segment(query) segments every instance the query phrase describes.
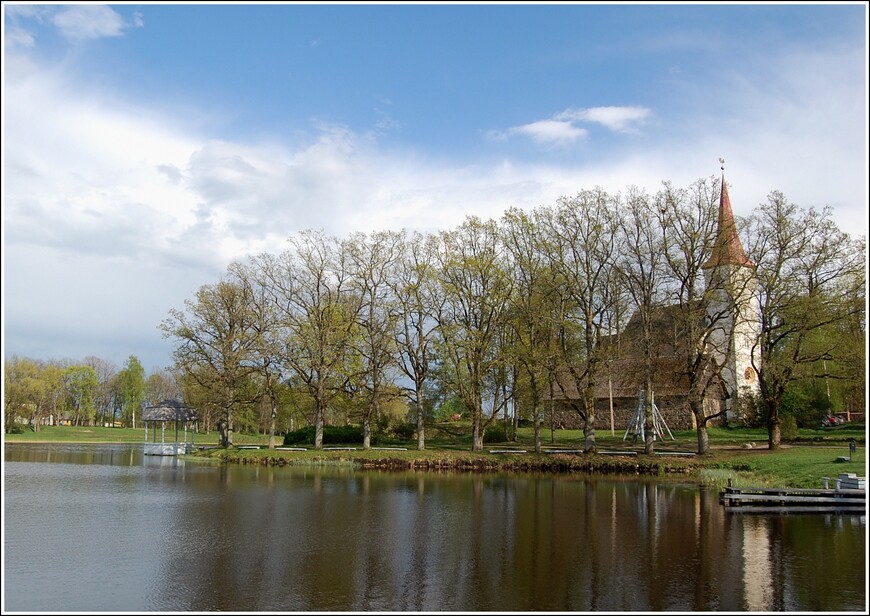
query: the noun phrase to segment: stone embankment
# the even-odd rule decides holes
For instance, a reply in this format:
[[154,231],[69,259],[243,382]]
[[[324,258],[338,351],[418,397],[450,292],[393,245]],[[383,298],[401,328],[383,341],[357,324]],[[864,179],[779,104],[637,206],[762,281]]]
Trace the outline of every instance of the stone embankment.
[[691,461],[682,459],[665,460],[661,458],[586,454],[565,454],[542,456],[531,454],[506,457],[496,454],[454,453],[445,456],[436,451],[424,457],[415,452],[413,456],[373,457],[362,452],[358,454],[344,452],[334,455],[294,455],[289,452],[279,452],[267,450],[213,450],[197,454],[231,463],[271,466],[320,465],[346,465],[364,469],[394,471],[510,472],[578,473],[656,476],[668,474],[689,474],[695,472],[698,466]]

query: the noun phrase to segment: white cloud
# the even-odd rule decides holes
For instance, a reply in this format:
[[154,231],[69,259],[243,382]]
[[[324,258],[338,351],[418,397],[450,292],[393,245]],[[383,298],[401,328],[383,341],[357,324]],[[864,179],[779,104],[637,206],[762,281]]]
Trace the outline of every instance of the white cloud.
[[635,106],[606,106],[581,109],[568,108],[548,119],[537,121],[503,131],[490,131],[487,135],[492,141],[504,141],[513,135],[520,135],[529,137],[539,144],[547,146],[566,146],[585,139],[589,136],[589,130],[576,124],[585,122],[599,124],[612,131],[623,133],[637,132],[637,128],[653,114],[649,108]]
[[588,131],[582,128],[575,127],[570,121],[564,121],[556,119],[538,121],[511,129],[511,134],[519,134],[529,136],[535,141],[542,144],[548,144],[563,145],[572,143],[587,137]]
[[636,131],[636,127],[644,122],[653,113],[648,108],[636,106],[605,106],[582,109],[568,109],[556,115],[554,119],[562,121],[581,121],[598,123],[615,132],[631,132]]
[[8,25],[7,24],[4,36],[4,42],[7,49],[24,48],[32,48],[34,45],[34,37],[30,32],[19,27]]
[[110,7],[103,5],[77,5],[61,10],[52,17],[52,21],[65,37],[72,40],[94,39],[104,37],[110,37],[121,36],[126,25],[122,17]]

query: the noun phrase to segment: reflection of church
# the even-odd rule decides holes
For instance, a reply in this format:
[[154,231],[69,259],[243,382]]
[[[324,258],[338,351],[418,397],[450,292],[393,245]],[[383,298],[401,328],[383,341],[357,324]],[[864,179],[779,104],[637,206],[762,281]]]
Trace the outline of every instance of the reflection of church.
[[[723,173],[721,188],[717,235],[711,255],[703,265],[708,298],[705,313],[692,317],[702,320],[697,329],[707,333],[706,347],[713,364],[718,367],[703,399],[707,416],[725,408],[729,421],[739,419],[750,395],[757,395],[759,386],[752,360],[758,361],[758,343],[760,335],[760,311],[756,291],[755,266],[747,257],[738,235]],[[652,377],[654,401],[670,429],[690,429],[696,426],[688,404],[689,380],[686,368],[686,344],[705,344],[691,338],[686,331],[687,320],[680,305],[658,306],[651,315],[652,345]],[[641,315],[635,312],[621,333],[603,339],[601,344],[607,351],[608,358],[598,370],[596,388],[596,428],[625,429],[637,408],[639,393],[643,388],[645,367]],[[581,428],[583,422],[567,401],[580,401],[580,395],[564,373],[560,378],[563,387],[554,387],[555,423],[566,428]]]

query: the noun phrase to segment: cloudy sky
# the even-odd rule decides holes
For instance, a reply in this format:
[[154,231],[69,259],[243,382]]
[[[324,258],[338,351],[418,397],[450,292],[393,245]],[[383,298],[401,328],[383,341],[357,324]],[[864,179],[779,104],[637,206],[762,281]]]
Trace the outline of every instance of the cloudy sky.
[[867,225],[867,7],[863,3],[819,5],[353,5],[147,4],[3,5],[3,356],[80,360],[92,354],[119,365],[135,354],[148,371],[171,364],[172,343],[157,328],[171,308],[181,308],[200,286],[218,281],[230,261],[263,251],[281,252],[291,234],[313,227],[341,237],[354,230],[447,229],[471,214],[496,218],[510,206],[532,208],[598,185],[616,192],[634,184],[654,192],[665,179],[680,185],[717,175],[722,156],[735,213],[746,214],[775,189],[802,206],[831,206],[841,228],[864,235]]

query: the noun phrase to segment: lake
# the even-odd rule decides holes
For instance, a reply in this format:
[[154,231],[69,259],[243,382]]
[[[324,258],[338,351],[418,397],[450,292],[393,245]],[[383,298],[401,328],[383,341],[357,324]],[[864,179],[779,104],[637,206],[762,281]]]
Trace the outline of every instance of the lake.
[[718,503],[718,492],[689,485],[616,477],[358,471],[348,467],[253,467],[142,455],[139,445],[4,444],[4,611],[824,611],[866,611],[866,516],[835,514],[766,515],[729,513]]

